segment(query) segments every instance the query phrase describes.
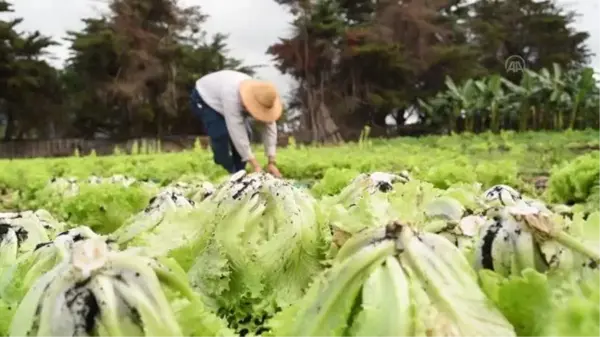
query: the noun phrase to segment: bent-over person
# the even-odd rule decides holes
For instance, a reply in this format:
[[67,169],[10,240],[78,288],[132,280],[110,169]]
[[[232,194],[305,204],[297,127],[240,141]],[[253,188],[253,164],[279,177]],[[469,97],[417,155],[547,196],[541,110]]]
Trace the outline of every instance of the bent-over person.
[[223,167],[231,174],[245,169],[247,161],[251,164],[253,171],[258,172],[263,170],[252,152],[250,140],[250,118],[263,124],[262,131],[262,136],[265,152],[268,158],[267,171],[277,177],[282,177],[275,162],[277,141],[277,132],[276,121],[281,117],[283,108],[280,96],[272,83],[253,79],[246,74],[231,70],[222,70],[205,75],[198,80],[191,94],[192,111],[202,122],[209,138],[214,157],[214,162]]

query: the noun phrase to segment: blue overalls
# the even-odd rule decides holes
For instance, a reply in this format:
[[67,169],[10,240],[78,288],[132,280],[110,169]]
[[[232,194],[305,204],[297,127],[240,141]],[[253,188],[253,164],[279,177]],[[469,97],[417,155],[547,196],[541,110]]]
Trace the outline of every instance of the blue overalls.
[[[237,151],[229,135],[225,119],[222,115],[205,103],[195,87],[193,88],[190,95],[191,107],[193,114],[200,119],[209,138],[214,160],[215,163],[225,168],[228,172],[233,173],[237,172],[241,170],[245,170],[246,162],[242,161],[240,154]],[[251,127],[249,118],[245,118],[246,128],[250,139],[251,137]]]

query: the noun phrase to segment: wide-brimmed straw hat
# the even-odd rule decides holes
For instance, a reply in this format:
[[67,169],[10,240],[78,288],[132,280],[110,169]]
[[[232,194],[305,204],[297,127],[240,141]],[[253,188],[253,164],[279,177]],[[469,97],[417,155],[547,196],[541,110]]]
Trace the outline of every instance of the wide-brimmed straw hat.
[[257,120],[267,123],[276,121],[281,117],[283,108],[281,99],[274,85],[270,82],[250,79],[241,82],[239,90],[242,102],[243,105],[250,115]]

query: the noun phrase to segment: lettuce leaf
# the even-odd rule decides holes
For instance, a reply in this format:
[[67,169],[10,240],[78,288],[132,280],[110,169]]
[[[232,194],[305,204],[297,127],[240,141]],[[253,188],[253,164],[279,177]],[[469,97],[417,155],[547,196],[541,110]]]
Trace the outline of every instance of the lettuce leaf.
[[588,278],[579,281],[563,274],[551,277],[528,268],[523,271],[521,276],[512,276],[506,279],[490,270],[480,270],[480,279],[482,288],[516,329],[518,336],[600,336],[600,320],[599,275],[597,271],[592,271]]

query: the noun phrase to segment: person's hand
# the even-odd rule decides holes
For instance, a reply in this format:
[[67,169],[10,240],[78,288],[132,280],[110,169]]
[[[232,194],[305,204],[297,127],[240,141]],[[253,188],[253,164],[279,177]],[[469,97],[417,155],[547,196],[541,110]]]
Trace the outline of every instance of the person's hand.
[[281,178],[282,176],[280,172],[274,163],[269,163],[267,166],[267,171],[274,176],[278,178]]
[[262,170],[261,166],[255,158],[252,158],[250,161],[250,162],[253,172],[261,172]]

